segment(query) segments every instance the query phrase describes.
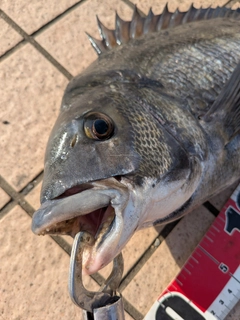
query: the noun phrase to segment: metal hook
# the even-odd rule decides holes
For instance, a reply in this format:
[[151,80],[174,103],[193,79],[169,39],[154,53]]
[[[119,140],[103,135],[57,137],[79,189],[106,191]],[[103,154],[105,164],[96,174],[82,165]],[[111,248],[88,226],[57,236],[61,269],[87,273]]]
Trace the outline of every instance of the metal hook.
[[72,249],[70,261],[69,288],[70,296],[73,302],[81,308],[90,312],[94,309],[104,306],[112,300],[113,293],[115,293],[120,283],[122,277],[123,269],[123,259],[121,252],[114,260],[113,269],[110,275],[102,286],[98,292],[88,291],[84,286],[82,280],[82,257],[85,246],[92,246],[94,243],[94,239],[89,233],[85,232],[79,232],[75,237]]

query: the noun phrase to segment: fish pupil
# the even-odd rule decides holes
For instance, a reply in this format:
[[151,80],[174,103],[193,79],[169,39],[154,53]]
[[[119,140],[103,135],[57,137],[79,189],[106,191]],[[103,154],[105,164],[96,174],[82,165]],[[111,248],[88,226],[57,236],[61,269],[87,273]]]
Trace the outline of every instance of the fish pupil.
[[109,128],[109,126],[107,122],[104,120],[102,119],[98,119],[94,121],[94,128],[96,133],[100,135],[103,135],[107,133]]

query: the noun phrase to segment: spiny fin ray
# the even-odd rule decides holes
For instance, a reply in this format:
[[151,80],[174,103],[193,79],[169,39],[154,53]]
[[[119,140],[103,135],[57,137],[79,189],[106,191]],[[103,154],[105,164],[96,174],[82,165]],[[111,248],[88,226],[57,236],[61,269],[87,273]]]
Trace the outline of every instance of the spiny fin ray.
[[97,15],[97,20],[100,34],[103,42],[105,42],[105,46],[110,49],[116,46],[117,44],[115,34],[115,30],[111,30],[105,27],[101,22]]
[[184,12],[181,12],[177,9],[174,13],[170,13],[167,3],[162,13],[158,15],[154,15],[151,9],[146,17],[143,17],[137,8],[137,6],[135,6],[132,19],[131,21],[123,21],[116,12],[116,19],[115,30],[110,30],[103,25],[97,17],[97,19],[99,30],[102,40],[98,40],[88,35],[91,44],[98,55],[99,55],[120,45],[128,42],[132,39],[140,38],[144,34],[148,34],[169,28],[196,21],[213,19],[221,17],[227,17],[236,18],[240,17],[240,8],[235,10],[224,7],[218,7],[215,9],[210,7],[205,9],[196,9],[192,4],[188,11]]

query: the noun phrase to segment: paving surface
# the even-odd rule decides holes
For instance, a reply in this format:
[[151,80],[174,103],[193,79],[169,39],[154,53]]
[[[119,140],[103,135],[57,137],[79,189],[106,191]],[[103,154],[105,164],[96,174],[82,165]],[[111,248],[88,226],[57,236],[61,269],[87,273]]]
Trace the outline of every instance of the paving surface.
[[[98,37],[95,17],[96,13],[107,27],[114,27],[115,9],[124,19],[130,19],[133,11],[133,3],[127,0],[94,0],[78,1],[74,0],[32,1],[22,0],[16,1],[0,0],[0,144],[1,151],[0,170],[0,320],[35,319],[41,320],[62,319],[81,319],[81,312],[70,300],[67,289],[69,258],[72,241],[66,237],[36,237],[30,230],[32,213],[39,207],[39,196],[42,178],[44,151],[50,130],[56,118],[64,89],[70,79],[95,60],[96,56],[89,43],[84,32],[88,31],[91,35]],[[222,207],[234,188],[234,186],[211,199],[208,204],[197,209],[179,222],[163,227],[146,229],[135,234],[123,251],[125,262],[124,277],[120,289],[124,298],[126,319],[142,319],[161,291],[177,274],[214,219],[214,214]],[[155,13],[161,12],[165,4],[163,0],[134,0],[145,14],[151,5]],[[92,278],[84,277],[87,288],[96,289],[108,275],[109,265]],[[178,7],[185,11],[192,2],[187,0],[174,0],[169,3],[170,10],[174,10]],[[227,319],[240,320],[240,303],[232,311]],[[194,5],[206,7],[212,3],[208,0],[198,1]],[[213,6],[222,5],[227,1],[214,1]],[[240,3],[230,2],[236,7]]]

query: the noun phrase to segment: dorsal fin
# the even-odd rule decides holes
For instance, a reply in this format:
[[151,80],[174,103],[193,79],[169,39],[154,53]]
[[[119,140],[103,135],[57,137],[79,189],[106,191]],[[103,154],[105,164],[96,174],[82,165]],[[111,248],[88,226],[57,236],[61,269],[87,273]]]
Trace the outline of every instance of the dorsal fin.
[[168,5],[166,5],[162,13],[154,16],[151,7],[147,16],[143,17],[135,5],[133,16],[131,21],[123,21],[116,12],[116,23],[115,30],[111,30],[105,27],[100,21],[97,16],[97,19],[99,30],[102,40],[98,40],[88,35],[90,41],[95,51],[100,55],[104,52],[129,41],[140,37],[144,34],[147,34],[174,27],[184,24],[196,21],[213,19],[221,17],[228,17],[235,18],[240,17],[240,8],[233,10],[229,8],[223,7],[211,8],[211,7],[204,9],[203,8],[197,9],[192,5],[187,12],[181,12],[177,9],[174,13],[169,12]]
[[219,126],[225,145],[229,143],[236,135],[240,133],[240,61],[232,73],[230,78],[223,88],[219,95],[213,104],[210,109],[200,120],[209,124],[209,126]]

